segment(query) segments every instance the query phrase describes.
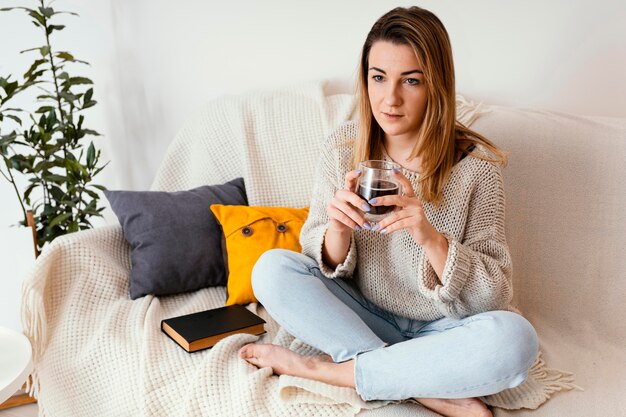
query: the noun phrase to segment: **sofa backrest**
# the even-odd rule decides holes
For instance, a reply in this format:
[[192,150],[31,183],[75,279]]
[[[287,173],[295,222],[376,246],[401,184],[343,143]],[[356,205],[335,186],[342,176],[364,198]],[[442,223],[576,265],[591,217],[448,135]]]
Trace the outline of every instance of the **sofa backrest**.
[[510,152],[509,166],[503,170],[505,183],[507,239],[512,253],[515,288],[515,304],[531,319],[537,317],[566,334],[576,333],[576,328],[591,328],[603,339],[624,346],[626,339],[626,223],[626,119],[584,117],[560,113],[490,106],[490,112],[482,115],[472,127]]
[[308,206],[321,144],[327,136],[343,122],[352,118],[354,109],[354,97],[350,94],[332,94],[325,83],[310,83],[280,90],[252,92],[244,95],[223,97],[210,102],[187,121],[171,145],[152,185],[153,190],[173,191],[187,189],[201,185],[222,183],[240,176],[244,177],[249,205],[300,207]]

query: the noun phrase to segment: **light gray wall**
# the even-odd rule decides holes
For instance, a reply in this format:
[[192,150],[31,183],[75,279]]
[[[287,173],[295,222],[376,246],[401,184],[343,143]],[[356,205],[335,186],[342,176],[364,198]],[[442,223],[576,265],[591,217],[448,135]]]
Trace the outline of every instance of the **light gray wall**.
[[[530,107],[582,114],[626,117],[626,84],[622,78],[626,68],[626,11],[621,0],[551,0],[529,0],[522,2],[494,0],[433,0],[416,2],[381,0],[375,2],[322,0],[314,2],[269,0],[263,1],[193,1],[135,0],[131,1],[57,0],[53,6],[78,12],[81,18],[65,16],[60,20],[68,27],[57,35],[54,45],[90,62],[92,66],[81,73],[95,80],[95,97],[100,103],[86,114],[87,124],[104,134],[96,142],[112,162],[99,180],[109,187],[141,190],[148,189],[169,142],[190,112],[208,100],[220,96],[326,78],[351,79],[355,74],[360,46],[375,19],[394,6],[416,4],[434,11],[447,27],[453,43],[459,92],[477,101],[523,107]],[[24,72],[31,58],[18,55],[19,50],[39,45],[43,40],[24,15],[0,13],[0,74]],[[8,185],[0,181],[0,226],[11,224],[19,219],[19,207]],[[6,1],[2,6],[23,3]]]

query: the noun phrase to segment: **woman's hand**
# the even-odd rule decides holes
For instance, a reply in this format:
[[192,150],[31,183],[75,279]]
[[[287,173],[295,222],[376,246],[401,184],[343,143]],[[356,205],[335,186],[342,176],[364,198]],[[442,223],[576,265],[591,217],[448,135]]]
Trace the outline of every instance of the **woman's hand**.
[[429,222],[426,216],[420,199],[416,195],[409,180],[399,171],[394,170],[393,174],[400,184],[403,191],[402,195],[389,195],[372,199],[368,202],[373,206],[396,206],[396,208],[392,213],[376,224],[372,230],[388,234],[401,229],[406,229],[418,245],[424,246],[442,236]]
[[361,228],[371,229],[371,226],[364,220],[364,212],[371,209],[370,205],[362,198],[355,193],[357,186],[357,180],[361,174],[360,170],[349,171],[345,176],[345,185],[343,189],[337,191],[327,208],[327,212],[330,219],[329,230],[340,232],[344,232],[354,230],[361,230]]

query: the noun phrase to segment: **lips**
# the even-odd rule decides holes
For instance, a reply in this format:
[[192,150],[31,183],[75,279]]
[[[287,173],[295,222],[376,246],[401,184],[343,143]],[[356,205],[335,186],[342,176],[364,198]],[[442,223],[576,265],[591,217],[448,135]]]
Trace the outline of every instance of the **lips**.
[[399,114],[394,114],[383,112],[381,113],[387,118],[392,120],[396,120],[404,116]]

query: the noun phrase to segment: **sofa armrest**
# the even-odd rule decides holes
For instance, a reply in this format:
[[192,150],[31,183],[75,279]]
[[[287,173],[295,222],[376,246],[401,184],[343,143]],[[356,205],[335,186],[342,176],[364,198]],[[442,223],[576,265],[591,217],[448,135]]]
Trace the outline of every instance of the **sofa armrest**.
[[45,248],[25,278],[22,287],[21,317],[24,333],[30,340],[33,350],[33,361],[35,365],[43,353],[54,329],[50,329],[48,319],[63,309],[65,298],[69,291],[80,291],[80,286],[78,281],[89,275],[87,271],[104,266],[107,272],[106,277],[100,277],[105,285],[115,285],[121,293],[128,292],[128,279],[131,266],[130,248],[123,236],[121,225],[113,225],[69,234],[58,238]]

